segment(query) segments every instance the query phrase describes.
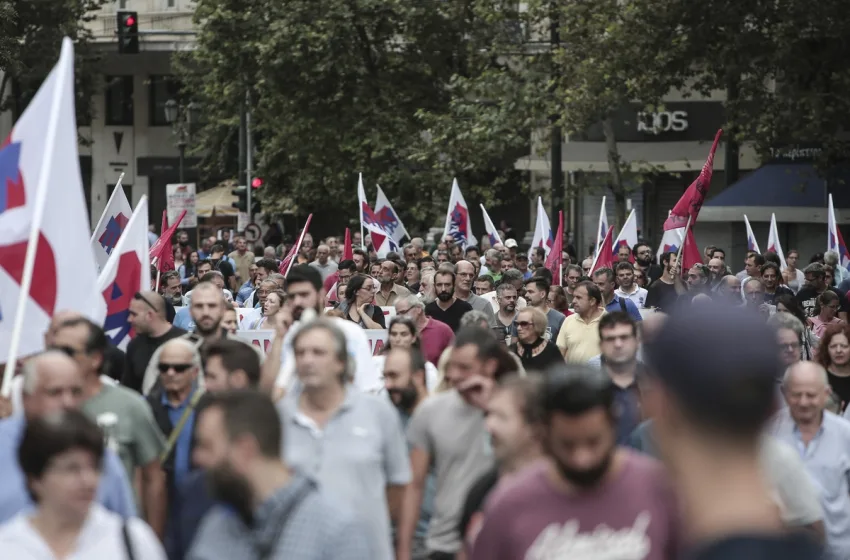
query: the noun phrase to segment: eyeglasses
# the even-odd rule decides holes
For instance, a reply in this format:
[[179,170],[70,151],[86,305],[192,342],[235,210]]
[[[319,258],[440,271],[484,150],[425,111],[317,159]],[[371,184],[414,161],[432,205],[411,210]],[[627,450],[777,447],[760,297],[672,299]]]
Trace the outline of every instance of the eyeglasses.
[[139,292],[134,293],[134,299],[142,301],[154,311],[158,311],[155,305],[151,302],[143,295]]
[[161,374],[166,374],[169,370],[173,370],[176,373],[181,374],[185,372],[194,365],[190,363],[179,363],[175,364],[169,363],[164,363],[160,362],[157,366],[157,368]]
[[795,351],[800,349],[800,343],[787,343],[785,344],[781,343],[777,345],[780,350],[785,351]]
[[518,321],[516,322],[517,328],[529,328],[533,326],[533,323],[529,321]]

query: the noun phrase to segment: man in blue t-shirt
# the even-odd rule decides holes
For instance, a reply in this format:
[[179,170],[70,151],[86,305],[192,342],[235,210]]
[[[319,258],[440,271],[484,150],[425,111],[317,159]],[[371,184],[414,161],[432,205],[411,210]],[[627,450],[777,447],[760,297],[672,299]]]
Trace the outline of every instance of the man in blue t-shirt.
[[615,291],[617,287],[615,280],[616,277],[614,271],[610,268],[599,268],[593,275],[593,280],[596,286],[599,288],[603,298],[603,304],[607,312],[623,312],[628,314],[636,321],[641,321],[642,317],[639,310],[631,300],[627,298],[622,298],[616,295]]

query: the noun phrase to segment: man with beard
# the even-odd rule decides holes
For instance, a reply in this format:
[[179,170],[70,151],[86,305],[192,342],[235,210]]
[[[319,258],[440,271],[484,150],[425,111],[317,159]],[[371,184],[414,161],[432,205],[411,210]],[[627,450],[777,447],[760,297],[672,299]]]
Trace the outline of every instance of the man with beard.
[[349,385],[351,369],[345,335],[329,319],[318,319],[300,328],[293,340],[295,363],[299,386],[290,391],[279,405],[285,438],[283,456],[287,463],[300,472],[314,477],[323,489],[358,512],[367,525],[366,534],[374,546],[372,560],[392,560],[390,520],[397,519],[405,489],[410,481],[410,465],[403,431],[396,413],[383,395],[366,394]]
[[380,265],[380,271],[378,279],[380,282],[380,289],[375,295],[375,302],[380,306],[385,307],[394,305],[397,299],[410,295],[410,291],[406,288],[396,283],[395,280],[398,273],[401,268],[399,264],[390,260],[385,260]]
[[[408,349],[394,348],[387,355],[384,367],[384,380],[387,393],[398,411],[403,426],[406,430],[412,415],[416,409],[428,396],[426,381],[425,360],[418,349],[412,347]],[[436,478],[432,469],[428,474],[413,542],[411,556],[412,560],[427,560],[427,550],[425,541],[431,516],[436,488]]]
[[712,292],[716,292],[722,280],[727,274],[726,266],[723,260],[713,256],[709,261],[708,266],[710,274],[709,289]]
[[[287,300],[284,306],[275,316],[275,336],[267,352],[262,371],[260,386],[262,390],[275,391],[275,400],[299,383],[295,376],[295,359],[292,344],[293,338],[304,322],[322,314],[325,307],[325,297],[321,276],[316,269],[307,265],[294,265],[286,278],[286,290]],[[353,383],[360,390],[370,392],[377,391],[384,386],[373,365],[372,352],[368,338],[363,330],[358,324],[339,318],[331,318],[332,324],[344,333],[348,350],[354,360]]]
[[643,271],[647,280],[647,285],[651,284],[662,276],[663,268],[653,262],[653,252],[651,247],[647,244],[643,242],[638,242],[632,249],[635,260],[635,268]]
[[[224,338],[229,338],[251,346],[262,358],[263,354],[261,349],[240,338],[232,336],[221,327],[221,323],[225,310],[225,301],[221,289],[211,282],[204,281],[198,284],[194,290],[189,309],[195,327],[193,332],[183,336],[202,351],[205,344]],[[154,352],[146,369],[142,386],[142,393],[147,396],[158,382],[159,374],[157,367],[161,347]],[[199,384],[203,386],[203,372],[199,374]]]
[[601,558],[627,557],[625,551],[631,551],[631,557],[647,560],[671,560],[678,557],[678,506],[663,469],[656,461],[617,446],[615,390],[610,378],[598,370],[585,367],[574,367],[547,378],[540,401],[544,447],[550,459],[530,467],[515,476],[511,483],[487,509],[485,521],[473,548],[472,560],[500,560],[564,558],[583,553],[597,555]]
[[687,290],[681,280],[679,263],[677,261],[678,257],[676,253],[670,252],[665,252],[660,259],[663,266],[663,274],[649,286],[646,303],[646,307],[666,311],[675,306],[680,294],[684,294]]
[[515,328],[515,321],[518,313],[516,309],[517,297],[517,290],[513,285],[505,283],[499,286],[496,291],[499,307],[499,311],[497,316],[498,326],[501,333],[500,340],[505,341],[505,344],[509,346],[514,343],[513,339]]
[[364,526],[353,512],[327,496],[314,480],[293,470],[281,460],[283,435],[279,415],[266,395],[251,391],[242,391],[212,396],[210,403],[199,417],[195,458],[198,464],[208,469],[212,493],[222,505],[216,506],[204,519],[187,557],[196,560],[264,558],[309,558],[319,560],[374,560],[374,543],[370,542]]
[[455,297],[454,293],[455,279],[455,274],[447,270],[438,270],[435,275],[434,284],[437,299],[426,306],[425,311],[431,317],[449,326],[453,332],[458,332],[461,317],[467,312],[472,310],[472,306],[468,303]]
[[169,271],[161,276],[161,280],[163,288],[163,296],[168,303],[175,307],[181,307],[183,304],[182,287],[179,275],[179,273],[175,271]]

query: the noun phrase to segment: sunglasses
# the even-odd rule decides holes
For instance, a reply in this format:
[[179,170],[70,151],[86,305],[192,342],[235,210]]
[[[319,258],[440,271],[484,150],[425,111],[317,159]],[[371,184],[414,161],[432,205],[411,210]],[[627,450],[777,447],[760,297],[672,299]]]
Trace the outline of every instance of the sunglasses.
[[134,293],[134,299],[137,300],[142,301],[153,310],[157,312],[157,309],[152,302],[151,302],[143,295],[139,292]]
[[533,323],[529,321],[517,321],[517,323],[516,324],[518,328],[529,328],[533,326]]
[[160,363],[156,366],[161,374],[165,374],[170,370],[174,370],[175,373],[181,374],[185,372],[194,365],[190,363],[179,363],[175,364],[167,363]]

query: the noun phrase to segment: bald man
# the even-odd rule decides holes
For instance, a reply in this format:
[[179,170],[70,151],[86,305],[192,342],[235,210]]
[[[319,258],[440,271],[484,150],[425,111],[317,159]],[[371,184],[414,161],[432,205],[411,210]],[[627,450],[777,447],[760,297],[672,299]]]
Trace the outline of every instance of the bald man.
[[[51,350],[30,358],[23,367],[23,412],[0,422],[0,471],[3,475],[0,479],[0,523],[5,522],[19,513],[31,509],[33,504],[26,488],[24,475],[20,468],[17,455],[18,444],[28,420],[71,409],[80,409],[83,398],[83,376],[76,362],[63,352]],[[121,461],[113,451],[107,449],[103,461],[103,468],[96,498],[100,504],[124,517],[136,516],[133,494]]]
[[125,370],[121,380],[122,385],[140,392],[144,378],[146,368],[157,349],[168,340],[182,336],[186,334],[185,330],[171,325],[166,318],[166,304],[164,298],[155,292],[146,291],[137,294],[130,303],[129,314],[129,320],[135,332],[135,336],[127,346]]

